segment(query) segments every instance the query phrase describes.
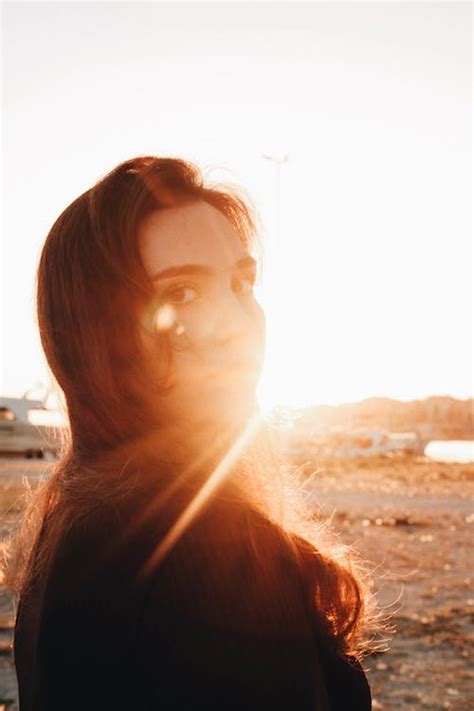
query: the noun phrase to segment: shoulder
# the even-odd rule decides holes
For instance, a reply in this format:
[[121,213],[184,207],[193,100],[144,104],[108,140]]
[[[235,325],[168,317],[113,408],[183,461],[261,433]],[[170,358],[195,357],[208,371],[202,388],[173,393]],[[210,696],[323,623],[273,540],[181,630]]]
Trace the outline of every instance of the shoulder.
[[206,510],[177,542],[169,554],[150,575],[137,635],[136,657],[149,684],[161,701],[164,695],[173,699],[174,708],[222,708],[290,708],[307,709],[324,708],[314,702],[323,689],[312,629],[298,583],[275,526],[251,508],[221,501]]
[[335,711],[345,711],[348,707],[363,711],[370,711],[372,703],[371,689],[365,672],[360,662],[354,657],[341,658],[319,645],[319,657],[324,675],[325,683],[331,702],[331,708]]
[[[144,608],[144,618],[161,624],[163,616],[178,617],[189,625],[201,628],[220,630],[227,635],[250,636],[261,633],[271,637],[277,635],[307,634],[309,628],[307,612],[297,569],[287,544],[276,526],[259,512],[243,502],[217,500],[208,506],[179,537],[163,559],[155,566],[151,566],[146,582],[147,589]],[[155,549],[149,552],[152,558]],[[155,537],[158,546],[161,542]]]

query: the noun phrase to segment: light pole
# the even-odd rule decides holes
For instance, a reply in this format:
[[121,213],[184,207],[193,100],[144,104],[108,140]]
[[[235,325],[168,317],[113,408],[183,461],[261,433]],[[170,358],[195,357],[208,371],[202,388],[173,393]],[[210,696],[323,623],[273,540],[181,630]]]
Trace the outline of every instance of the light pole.
[[262,154],[262,158],[273,163],[275,167],[275,241],[275,245],[278,251],[279,250],[280,244],[280,212],[281,170],[282,165],[288,161],[288,154]]

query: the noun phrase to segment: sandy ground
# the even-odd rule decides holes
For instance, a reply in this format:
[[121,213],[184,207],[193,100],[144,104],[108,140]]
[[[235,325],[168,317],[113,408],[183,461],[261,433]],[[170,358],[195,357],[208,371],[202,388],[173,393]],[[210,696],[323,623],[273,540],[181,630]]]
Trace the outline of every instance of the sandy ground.
[[[395,632],[387,643],[388,651],[364,658],[364,664],[373,695],[373,708],[388,711],[405,708],[439,710],[472,711],[474,706],[474,602],[472,545],[474,526],[474,464],[435,463],[425,457],[397,457],[317,462],[315,475],[308,490],[309,501],[326,516],[332,516],[332,526],[343,542],[353,545],[374,568],[374,585],[379,599],[395,628]],[[4,535],[14,521],[21,504],[24,475],[37,476],[49,465],[42,462],[14,461],[0,461],[0,535]],[[14,620],[12,602],[0,585],[0,711],[17,709],[16,684],[11,647]]]

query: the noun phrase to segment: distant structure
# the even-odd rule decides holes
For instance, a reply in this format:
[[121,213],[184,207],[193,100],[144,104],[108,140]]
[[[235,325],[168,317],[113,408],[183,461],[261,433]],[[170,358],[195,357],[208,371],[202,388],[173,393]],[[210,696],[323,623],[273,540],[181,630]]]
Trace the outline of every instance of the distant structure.
[[298,461],[314,458],[339,458],[364,457],[404,452],[419,456],[423,455],[427,446],[431,441],[474,440],[474,398],[461,400],[448,396],[432,396],[423,400],[401,401],[380,397],[369,398],[358,402],[335,405],[319,405],[295,410],[288,426],[283,423],[279,430],[282,453],[289,458]]
[[51,458],[57,455],[60,448],[59,428],[32,424],[29,417],[31,411],[37,411],[48,412],[42,400],[32,399],[25,397],[20,398],[0,397],[0,455],[17,455],[29,458]]
[[29,398],[25,396],[21,398],[0,397],[0,416],[1,420],[16,420],[24,422],[29,422],[28,417],[30,410],[41,410],[45,409],[43,400]]
[[329,454],[336,457],[353,458],[386,454],[390,452],[404,452],[416,455],[422,455],[427,442],[421,439],[415,432],[406,432],[392,433],[378,429],[366,428],[360,428],[347,433],[340,431],[333,434],[329,441],[321,441],[321,448],[324,454]]
[[283,438],[283,450],[285,454],[291,457],[310,455],[323,458],[344,458],[365,457],[388,454],[390,452],[403,452],[415,455],[422,455],[428,441],[423,439],[415,432],[399,432],[393,433],[377,428],[356,428],[349,431],[340,426],[336,425],[325,431],[302,432],[297,428],[288,431]]
[[474,440],[474,399],[459,400],[446,396],[432,396],[424,400],[404,401],[375,397],[353,403],[348,403],[336,406],[320,405],[299,410],[298,428],[323,431],[328,434],[335,426],[340,426],[346,433],[357,428],[382,430],[387,433],[416,433],[420,439],[428,442],[432,440]]

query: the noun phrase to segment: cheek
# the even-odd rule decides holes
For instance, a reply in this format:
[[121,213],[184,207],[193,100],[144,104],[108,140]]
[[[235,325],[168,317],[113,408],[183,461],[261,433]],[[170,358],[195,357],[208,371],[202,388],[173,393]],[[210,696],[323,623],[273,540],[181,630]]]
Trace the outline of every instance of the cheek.
[[257,303],[257,318],[259,333],[262,340],[265,341],[266,333],[266,320],[265,313],[262,307]]
[[257,303],[256,304],[253,311],[253,316],[255,327],[255,345],[257,350],[263,355],[263,351],[265,350],[266,332],[266,320],[265,313],[262,307]]
[[[176,357],[182,356],[183,362],[186,358],[186,351],[192,351],[197,354],[201,351],[206,351],[216,347],[216,335],[218,340],[218,334],[222,325],[211,308],[207,309],[198,308],[185,310],[177,316],[178,327],[182,327],[182,334],[177,336],[176,331],[172,336],[172,343],[177,350]],[[264,311],[258,302],[254,301],[247,307],[247,324],[240,323],[239,330],[230,335],[234,338],[234,346],[238,349],[239,347],[262,354],[265,348],[266,334],[266,320]]]
[[[212,321],[211,315],[201,308],[190,308],[177,313],[177,324],[178,330],[173,335],[173,344],[179,348],[187,345],[203,343],[210,337]],[[178,335],[181,330],[181,335]]]

